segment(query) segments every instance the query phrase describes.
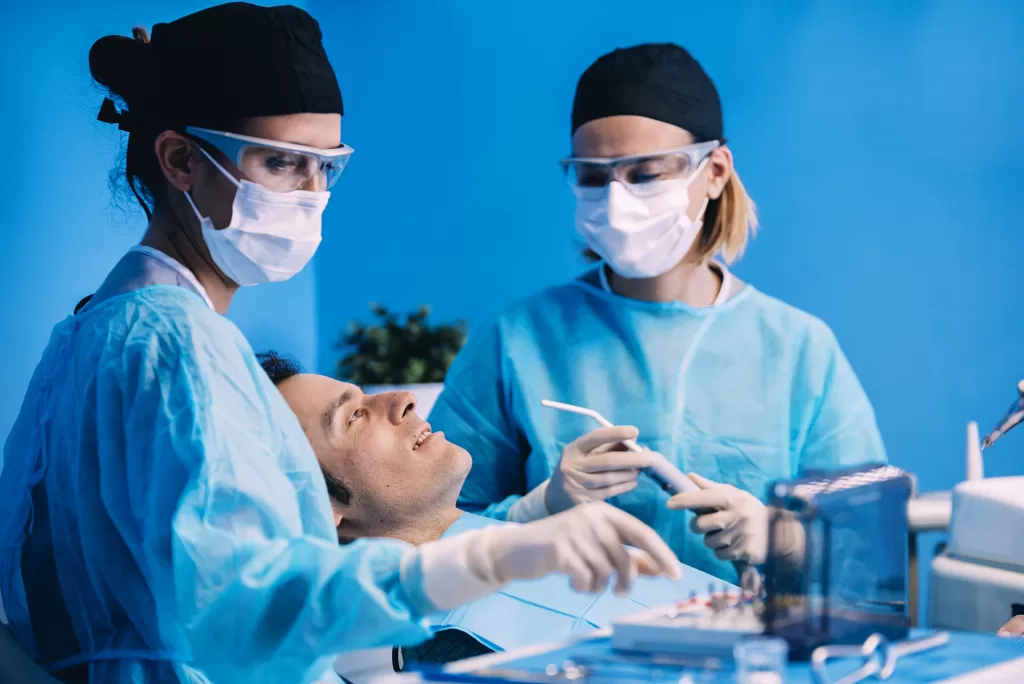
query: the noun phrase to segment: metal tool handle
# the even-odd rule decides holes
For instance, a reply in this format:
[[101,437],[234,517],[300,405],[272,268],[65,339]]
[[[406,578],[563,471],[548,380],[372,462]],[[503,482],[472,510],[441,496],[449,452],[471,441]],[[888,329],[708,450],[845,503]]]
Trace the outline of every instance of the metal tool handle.
[[986,435],[982,443],[982,449],[988,448],[1003,435],[1017,425],[1024,421],[1024,379],[1018,383],[1018,399],[1010,408],[994,429]]
[[[828,645],[815,649],[811,658],[811,673],[816,684],[856,684],[874,676],[883,681],[891,677],[900,658],[935,649],[948,644],[950,637],[949,632],[940,632],[928,636],[892,644],[881,634],[872,634],[861,646],[849,645]],[[827,661],[835,658],[861,658],[865,661],[855,670],[837,680],[832,680],[826,669]]]

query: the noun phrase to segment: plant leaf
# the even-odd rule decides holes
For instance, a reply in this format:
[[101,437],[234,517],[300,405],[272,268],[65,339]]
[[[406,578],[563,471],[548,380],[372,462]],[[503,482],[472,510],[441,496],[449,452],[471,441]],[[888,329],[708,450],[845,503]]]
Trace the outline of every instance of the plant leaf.
[[382,305],[374,303],[369,306],[377,323],[368,326],[358,321],[351,321],[347,333],[340,334],[334,348],[342,354],[335,367],[337,377],[358,384],[412,384],[426,382],[442,382],[450,364],[466,341],[466,323],[460,320],[452,324],[432,326],[428,320],[430,308],[424,305],[401,318]]

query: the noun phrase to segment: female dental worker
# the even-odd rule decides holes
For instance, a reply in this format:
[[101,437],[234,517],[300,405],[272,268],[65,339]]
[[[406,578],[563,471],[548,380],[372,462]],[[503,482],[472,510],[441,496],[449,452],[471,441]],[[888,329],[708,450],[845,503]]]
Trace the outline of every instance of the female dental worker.
[[[493,325],[474,336],[453,364],[430,421],[473,455],[474,462],[459,502],[464,509],[516,521],[536,519],[586,501],[607,500],[654,526],[685,563],[735,583],[734,561],[763,563],[767,542],[766,483],[810,470],[887,460],[870,403],[826,324],[739,281],[726,267],[743,252],[755,224],[753,206],[733,167],[733,155],[725,143],[720,102],[714,85],[698,63],[679,45],[650,44],[617,50],[598,59],[579,79],[572,110],[572,157],[562,162],[576,200],[576,229],[599,264],[574,281],[540,293],[505,310]],[[651,463],[646,455],[615,450],[615,444],[638,436],[640,443],[661,454],[694,479],[701,491],[670,497],[637,471]],[[585,406],[626,427],[596,429],[590,419],[542,407],[543,398]],[[793,535],[794,547],[780,550],[800,554],[799,539]],[[682,507],[706,513],[696,517]]]
[[[341,95],[316,22],[301,9],[232,3],[207,9],[128,38],[111,35],[94,43],[89,58],[93,77],[123,104],[105,100],[99,117],[128,132],[126,178],[151,219],[141,245],[125,255],[85,307],[55,327],[8,440],[0,483],[0,592],[15,638],[35,660],[64,682],[306,682],[329,673],[331,655],[347,648],[418,643],[429,636],[422,616],[470,601],[511,581],[566,571],[580,590],[602,589],[613,573],[624,590],[637,572],[677,574],[677,560],[653,531],[621,511],[600,503],[533,525],[416,547],[393,541],[367,541],[339,548],[323,477],[300,424],[264,373],[240,331],[223,316],[239,286],[284,280],[304,268],[321,240],[321,214],[352,150],[340,143]],[[362,416],[339,409],[323,420],[325,431],[344,421],[357,429]],[[410,450],[420,435],[408,435]]]

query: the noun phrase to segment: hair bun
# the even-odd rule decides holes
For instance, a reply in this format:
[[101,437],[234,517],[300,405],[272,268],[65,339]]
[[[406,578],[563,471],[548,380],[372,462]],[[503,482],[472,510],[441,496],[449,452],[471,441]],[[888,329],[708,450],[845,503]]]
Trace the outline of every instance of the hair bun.
[[89,64],[91,75],[96,82],[125,103],[130,109],[142,99],[152,77],[147,67],[148,47],[144,41],[118,35],[110,35],[99,39],[92,46],[89,52]]

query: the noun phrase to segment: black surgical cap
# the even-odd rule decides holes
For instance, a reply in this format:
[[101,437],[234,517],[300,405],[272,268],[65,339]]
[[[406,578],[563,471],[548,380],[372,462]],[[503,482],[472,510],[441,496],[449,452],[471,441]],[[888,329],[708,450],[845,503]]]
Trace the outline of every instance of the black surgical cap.
[[135,31],[136,39],[117,36],[99,40],[89,54],[93,72],[112,73],[111,79],[97,78],[127,104],[127,111],[117,114],[107,102],[100,118],[130,130],[164,122],[200,126],[252,117],[307,113],[343,113],[342,97],[337,79],[323,47],[320,26],[306,11],[292,6],[264,7],[241,2],[215,6],[154,27],[147,43],[144,32]]
[[606,117],[624,115],[637,115],[671,124],[689,131],[698,142],[723,139],[723,123],[720,100],[714,84],[697,61],[683,48],[674,44],[646,44],[617,50],[601,57],[586,70],[577,84],[572,113],[572,133],[587,122]]

